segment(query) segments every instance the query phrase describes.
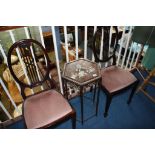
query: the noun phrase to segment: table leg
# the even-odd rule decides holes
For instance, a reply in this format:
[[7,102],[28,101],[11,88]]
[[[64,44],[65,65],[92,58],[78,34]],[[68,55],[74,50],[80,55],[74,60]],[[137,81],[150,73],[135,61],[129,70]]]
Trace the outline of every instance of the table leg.
[[65,87],[64,82],[65,82],[63,78],[62,79],[62,83],[64,95],[65,97]]
[[100,90],[100,80],[98,83],[98,92],[97,96],[96,109],[96,117],[98,114],[98,108],[99,102]]
[[67,82],[64,78],[63,80],[63,85],[64,95],[67,100],[68,100],[67,85]]
[[68,101],[68,94],[67,85],[67,81],[66,80],[65,85],[66,93],[65,91],[66,94],[66,98]]
[[94,105],[96,94],[96,85],[95,83],[94,94],[93,99],[93,103]]
[[82,126],[83,124],[83,120],[84,122],[83,117],[83,87],[80,87],[80,94],[81,106],[81,116]]

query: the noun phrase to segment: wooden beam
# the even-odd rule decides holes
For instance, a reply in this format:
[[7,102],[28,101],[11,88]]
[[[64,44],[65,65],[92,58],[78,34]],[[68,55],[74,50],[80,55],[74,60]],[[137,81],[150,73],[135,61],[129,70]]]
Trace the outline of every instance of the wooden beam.
[[0,31],[4,31],[14,29],[25,27],[26,26],[0,26]]

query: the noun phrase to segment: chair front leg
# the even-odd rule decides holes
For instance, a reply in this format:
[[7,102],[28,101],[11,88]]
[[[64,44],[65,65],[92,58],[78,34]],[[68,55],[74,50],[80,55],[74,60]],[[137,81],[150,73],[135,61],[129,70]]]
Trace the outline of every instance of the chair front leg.
[[105,108],[104,117],[107,117],[109,109],[111,103],[112,97],[111,95],[107,95],[106,104]]
[[76,129],[76,112],[74,111],[71,116],[72,124],[72,128],[75,129]]

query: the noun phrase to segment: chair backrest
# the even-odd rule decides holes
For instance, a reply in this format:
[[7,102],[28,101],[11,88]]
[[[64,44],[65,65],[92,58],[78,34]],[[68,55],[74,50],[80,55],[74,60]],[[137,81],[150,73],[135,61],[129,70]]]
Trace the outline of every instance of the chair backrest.
[[[45,83],[52,88],[53,87],[53,81],[49,76],[49,62],[50,62],[46,51],[44,47],[38,41],[31,39],[23,39],[13,44],[10,48],[8,52],[8,58],[7,56],[8,65],[10,72],[14,79],[19,85],[21,89],[21,94],[24,99],[26,98],[26,96],[24,92],[26,87],[31,89],[38,86],[43,85],[41,84]],[[27,76],[25,74],[25,81],[17,75],[18,72],[14,69],[14,65],[11,62],[11,55],[16,55],[20,58],[19,59],[18,65],[21,65],[22,71],[23,72],[25,73],[26,72]],[[44,67],[44,74],[41,70],[42,68],[40,65],[40,60],[44,58],[46,67]]]
[[[96,32],[95,33],[93,37],[93,51],[96,63],[97,62],[104,62],[102,63],[108,62],[112,57],[113,61],[113,65],[117,64],[116,63],[116,57],[115,53],[117,48],[119,38],[118,35],[118,31],[117,26],[112,27],[114,28],[114,33],[112,32],[113,41],[114,47],[110,48],[108,47],[111,47],[110,40],[110,27],[108,26],[101,26],[99,27],[98,27]],[[103,42],[102,50],[101,49],[102,32],[103,30],[103,40],[102,44]],[[101,53],[102,57],[101,59],[100,56],[100,51],[102,51],[102,54]],[[115,34],[115,35],[113,38],[113,34]]]

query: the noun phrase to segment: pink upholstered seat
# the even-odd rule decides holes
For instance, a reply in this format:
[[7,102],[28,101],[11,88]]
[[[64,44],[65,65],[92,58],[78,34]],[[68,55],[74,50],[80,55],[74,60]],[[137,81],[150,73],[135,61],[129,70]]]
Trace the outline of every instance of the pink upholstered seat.
[[126,70],[120,68],[116,66],[111,66],[106,68],[105,68],[101,70],[102,78],[102,86],[103,86],[111,93],[115,92],[116,91],[120,90],[128,86],[133,83],[137,80],[133,74]]
[[30,97],[25,100],[24,107],[24,116],[27,127],[28,128],[40,128],[48,125],[52,125],[50,124],[51,122],[53,123],[58,120],[72,113],[72,109],[68,102],[67,101],[61,94],[54,90],[49,90],[36,95]]

